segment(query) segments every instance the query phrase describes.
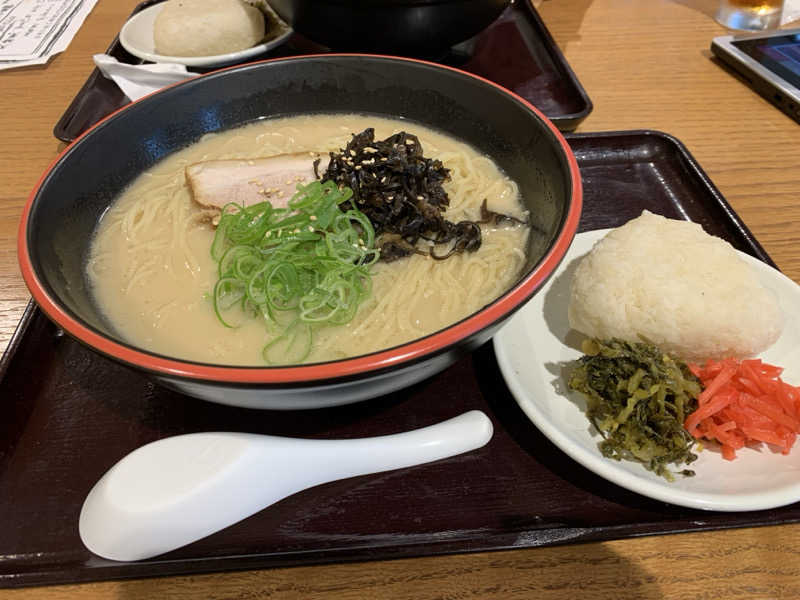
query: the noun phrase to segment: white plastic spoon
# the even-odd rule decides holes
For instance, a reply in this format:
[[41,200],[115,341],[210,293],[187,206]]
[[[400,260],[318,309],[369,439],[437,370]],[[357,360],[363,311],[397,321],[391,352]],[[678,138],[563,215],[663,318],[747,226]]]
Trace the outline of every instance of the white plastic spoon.
[[482,411],[470,411],[452,419],[414,431],[378,437],[343,440],[315,440],[237,433],[199,433],[171,437],[148,444],[134,451],[115,464],[93,487],[83,505],[79,522],[80,537],[89,550],[108,559],[126,561],[146,559],[176,549],[229,526],[296,492],[330,481],[417,465],[463,453],[484,446],[494,434],[491,422]]

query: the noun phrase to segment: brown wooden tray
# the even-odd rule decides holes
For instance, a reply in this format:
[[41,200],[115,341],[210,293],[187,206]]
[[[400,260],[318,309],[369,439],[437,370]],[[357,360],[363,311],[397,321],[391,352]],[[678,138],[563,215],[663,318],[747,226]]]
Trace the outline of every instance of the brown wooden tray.
[[[432,59],[438,62],[463,69],[494,81],[515,92],[539,108],[563,131],[572,131],[592,111],[592,103],[535,9],[529,0],[516,0],[492,25],[479,35]],[[96,122],[129,102],[116,85],[95,68],[54,128],[54,137],[69,143]],[[330,52],[327,48],[315,44],[295,33],[286,43],[250,60],[258,60]],[[125,63],[138,64],[145,62],[127,53],[115,36],[106,53]],[[136,7],[134,14],[163,0],[147,0]]]
[[[761,512],[739,513],[700,512],[651,500],[611,484],[577,464],[551,444],[524,416],[504,384],[490,342],[440,374],[404,391],[348,407],[307,412],[264,412],[213,405],[160,388],[142,375],[99,356],[58,331],[37,308],[29,307],[0,365],[0,584],[5,587],[415,556],[537,546],[655,534],[794,522],[800,520],[800,504]],[[219,533],[157,559],[133,563],[117,563],[94,556],[81,545],[77,529],[79,510],[89,489],[112,464],[137,447],[165,436],[197,431],[228,430],[314,438],[354,437],[392,433],[431,424],[474,408],[484,410],[495,424],[495,435],[487,446],[477,451],[423,466],[331,483],[295,495]],[[667,135],[650,131],[568,135],[581,169],[586,194],[581,230],[618,226],[644,209],[702,223],[709,232],[729,240],[735,247],[770,263],[767,255],[681,144]]]

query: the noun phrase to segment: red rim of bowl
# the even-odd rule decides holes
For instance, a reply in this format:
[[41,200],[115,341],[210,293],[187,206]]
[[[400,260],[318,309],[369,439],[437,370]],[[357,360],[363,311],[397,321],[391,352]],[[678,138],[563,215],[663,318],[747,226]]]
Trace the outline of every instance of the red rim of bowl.
[[[508,315],[530,297],[546,280],[562,260],[577,230],[582,208],[582,184],[577,162],[563,135],[542,112],[517,94],[485,78],[454,68],[423,60],[401,57],[353,53],[340,53],[271,59],[247,64],[269,63],[304,58],[351,57],[380,58],[421,64],[458,73],[493,87],[524,105],[548,127],[560,146],[567,160],[570,172],[572,199],[562,229],[553,245],[532,271],[518,284],[481,310],[449,327],[427,336],[390,349],[344,360],[304,365],[276,367],[244,366],[218,366],[162,357],[111,340],[73,318],[47,293],[34,272],[27,245],[27,226],[34,199],[49,173],[68,151],[96,128],[135,103],[130,103],[107,116],[75,139],[47,168],[28,197],[22,213],[18,234],[18,254],[22,275],[35,301],[50,318],[68,333],[100,352],[128,364],[165,376],[239,384],[296,384],[357,376],[384,370],[403,363],[416,361],[439,353],[458,341],[469,337]],[[203,77],[242,67],[237,64],[199,76]],[[135,102],[140,102],[168,88],[163,88]],[[196,78],[170,85],[174,88]]]

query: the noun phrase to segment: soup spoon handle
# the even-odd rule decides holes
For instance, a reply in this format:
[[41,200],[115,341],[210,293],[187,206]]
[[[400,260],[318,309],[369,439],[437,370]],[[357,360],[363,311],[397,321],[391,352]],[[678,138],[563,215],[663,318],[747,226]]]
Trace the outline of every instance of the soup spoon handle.
[[492,438],[492,423],[483,412],[474,410],[435,425],[407,432],[379,437],[338,440],[312,440],[230,432],[200,433],[170,437],[143,446],[120,460],[96,483],[85,500],[79,519],[79,534],[88,549],[105,558],[124,561],[145,559],[176,549],[229,526],[296,492],[330,481],[417,465],[466,452],[483,446]]

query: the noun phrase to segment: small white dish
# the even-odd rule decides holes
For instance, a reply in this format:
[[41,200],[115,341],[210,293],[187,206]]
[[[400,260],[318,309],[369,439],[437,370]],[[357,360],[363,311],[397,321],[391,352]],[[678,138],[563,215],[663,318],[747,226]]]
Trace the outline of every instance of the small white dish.
[[119,34],[119,40],[123,47],[131,54],[143,60],[158,63],[173,63],[180,64],[190,67],[211,67],[227,65],[242,62],[249,58],[259,55],[283,43],[292,33],[292,29],[276,17],[265,16],[270,25],[266,38],[261,44],[240,51],[213,56],[193,57],[179,57],[156,54],[153,34],[155,19],[163,8],[163,3],[159,3],[135,14],[124,24]]
[[[558,447],[577,462],[613,483],[648,497],[678,505],[705,510],[730,511],[762,510],[789,504],[800,500],[800,444],[785,456],[765,445],[739,450],[734,461],[724,460],[713,444],[706,444],[696,461],[689,466],[697,474],[693,477],[676,476],[673,482],[667,481],[634,462],[609,460],[601,455],[597,445],[602,439],[585,415],[585,402],[581,394],[566,390],[566,380],[570,363],[581,356],[580,345],[583,336],[569,327],[567,316],[570,284],[577,263],[608,230],[598,230],[577,235],[569,251],[549,282],[534,298],[516,313],[494,337],[496,355],[505,380],[521,408],[535,425]],[[742,252],[741,257],[755,267],[763,284],[777,295],[786,320],[783,333],[777,342],[760,356],[764,361],[784,367],[783,379],[794,386],[800,384],[800,286],[778,271]]]

